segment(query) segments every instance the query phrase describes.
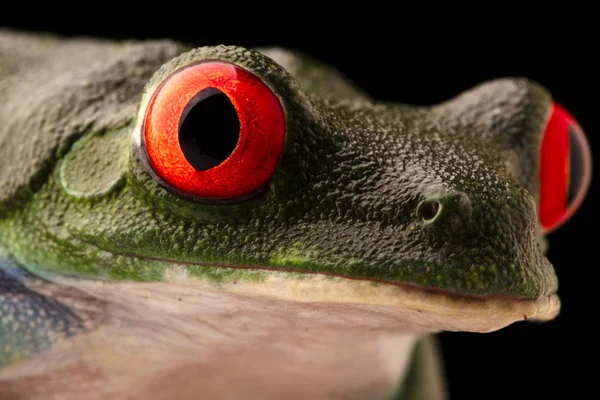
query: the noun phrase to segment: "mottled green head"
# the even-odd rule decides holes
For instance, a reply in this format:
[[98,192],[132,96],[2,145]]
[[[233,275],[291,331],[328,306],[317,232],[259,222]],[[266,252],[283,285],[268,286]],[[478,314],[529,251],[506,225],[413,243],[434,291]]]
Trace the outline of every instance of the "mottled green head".
[[[54,274],[137,281],[197,280],[218,289],[244,285],[248,291],[275,295],[292,282],[312,282],[316,300],[336,300],[325,296],[324,282],[338,282],[338,298],[392,305],[393,300],[370,300],[374,295],[354,292],[342,283],[363,280],[399,285],[402,289],[423,288],[458,296],[544,299],[546,309],[533,311],[544,319],[558,312],[557,279],[540,246],[541,230],[537,217],[541,142],[553,105],[550,95],[536,84],[523,79],[503,79],[484,84],[442,104],[424,108],[373,101],[334,70],[304,56],[278,49],[253,50],[224,46],[190,49],[169,41],[117,44],[99,41],[42,39],[7,33],[2,35],[0,129],[0,246],[5,254],[36,275],[52,278]],[[147,143],[148,115],[151,106],[168,114],[170,105],[179,124],[168,128],[176,135],[183,122],[181,107],[151,101],[167,80],[199,62],[226,62],[248,73],[271,93],[281,108],[284,131],[281,148],[274,146],[258,169],[276,160],[264,183],[232,198],[188,193],[163,176],[178,163],[164,156],[182,141]],[[223,147],[217,110],[198,114],[197,128],[210,119],[210,130],[199,129],[189,145]],[[273,106],[260,115],[239,120],[237,142],[279,111]],[[234,117],[242,105],[255,102],[252,90],[233,87],[226,95]],[[237,173],[246,174],[241,184],[263,172],[245,166],[261,148],[250,146],[239,160]],[[147,151],[151,144],[162,159],[158,168]],[[223,130],[231,129],[231,114],[224,113]],[[213,168],[240,148],[234,146]]]

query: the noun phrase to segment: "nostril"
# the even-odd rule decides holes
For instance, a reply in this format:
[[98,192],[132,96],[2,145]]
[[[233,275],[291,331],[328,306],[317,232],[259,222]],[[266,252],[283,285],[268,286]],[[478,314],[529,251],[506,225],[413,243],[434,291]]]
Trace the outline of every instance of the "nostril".
[[424,200],[418,205],[417,210],[417,216],[426,222],[433,220],[439,214],[441,207],[440,203],[435,200]]

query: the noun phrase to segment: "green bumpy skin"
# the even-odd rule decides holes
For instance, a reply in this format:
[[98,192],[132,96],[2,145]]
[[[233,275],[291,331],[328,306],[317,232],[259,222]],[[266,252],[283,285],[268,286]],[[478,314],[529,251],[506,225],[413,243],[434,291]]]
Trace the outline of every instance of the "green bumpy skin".
[[[0,32],[0,231],[0,246],[21,265],[38,276],[50,277],[56,274],[142,281],[162,280],[173,261],[185,264],[191,274],[217,283],[237,279],[262,280],[261,268],[303,273],[320,273],[429,287],[466,295],[502,295],[531,299],[557,292],[557,278],[539,246],[536,204],[539,143],[552,103],[550,95],[538,85],[524,79],[501,79],[481,85],[443,104],[427,107],[374,102],[331,68],[304,56],[278,49],[251,50],[228,46],[192,48],[169,41],[122,43],[77,39],[69,40]],[[174,70],[204,60],[219,60],[233,63],[256,75],[274,91],[284,107],[287,129],[284,148],[276,171],[263,195],[230,205],[203,204],[181,197],[154,180],[144,163],[139,143],[145,110],[154,91]],[[433,220],[423,220],[417,211],[422,201],[438,200],[441,210]]]

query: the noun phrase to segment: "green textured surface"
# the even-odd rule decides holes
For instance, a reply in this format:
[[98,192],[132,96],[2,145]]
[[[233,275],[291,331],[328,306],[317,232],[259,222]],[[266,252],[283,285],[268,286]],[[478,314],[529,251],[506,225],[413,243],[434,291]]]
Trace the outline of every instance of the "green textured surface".
[[[538,146],[551,101],[542,87],[523,79],[505,79],[486,83],[438,106],[420,107],[373,102],[365,95],[350,96],[358,90],[332,69],[288,52],[264,50],[275,58],[279,56],[295,76],[262,53],[237,47],[203,47],[181,54],[185,47],[168,41],[120,44],[79,39],[66,41],[0,33],[0,93],[5,100],[0,107],[0,202],[4,216],[0,221],[0,241],[20,264],[40,274],[52,272],[141,280],[162,279],[163,264],[143,257],[210,264],[232,264],[329,273],[430,286],[463,293],[482,295],[503,293],[518,297],[533,298],[555,292],[558,284],[552,268],[538,247],[535,201]],[[261,78],[279,97],[286,111],[287,135],[280,163],[265,194],[234,205],[198,204],[168,189],[148,172],[136,142],[149,99],[161,82],[176,69],[208,58],[236,63]],[[421,221],[415,209],[425,198],[441,202],[441,211],[433,221]],[[317,80],[330,82],[329,96],[313,88]],[[133,136],[132,140],[115,140],[116,131]],[[98,158],[97,149],[110,149],[105,158]],[[134,255],[142,258],[117,257],[110,252]],[[106,170],[107,175],[97,176],[98,165]]]
[[80,198],[104,196],[125,182],[126,176],[127,154],[119,149],[130,139],[128,130],[123,129],[98,135],[88,135],[75,142],[71,150],[65,157],[60,166],[60,181],[65,192],[75,198]]
[[116,43],[86,38],[64,41],[50,35],[23,34],[0,30],[0,96],[3,100],[0,110],[0,161],[0,214],[30,198],[43,184],[48,176],[76,139],[86,133],[92,134],[120,127],[131,121],[137,108],[141,89],[159,65],[183,51],[183,47],[167,41],[160,41]]

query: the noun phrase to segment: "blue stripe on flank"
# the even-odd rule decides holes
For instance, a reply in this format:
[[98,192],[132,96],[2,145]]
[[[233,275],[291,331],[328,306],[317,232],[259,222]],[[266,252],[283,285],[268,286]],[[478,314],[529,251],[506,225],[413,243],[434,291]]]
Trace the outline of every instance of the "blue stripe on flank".
[[0,366],[7,364],[12,361],[49,348],[55,340],[72,336],[84,330],[84,325],[80,318],[67,306],[51,298],[38,293],[26,286],[27,282],[36,278],[12,260],[0,258]]

